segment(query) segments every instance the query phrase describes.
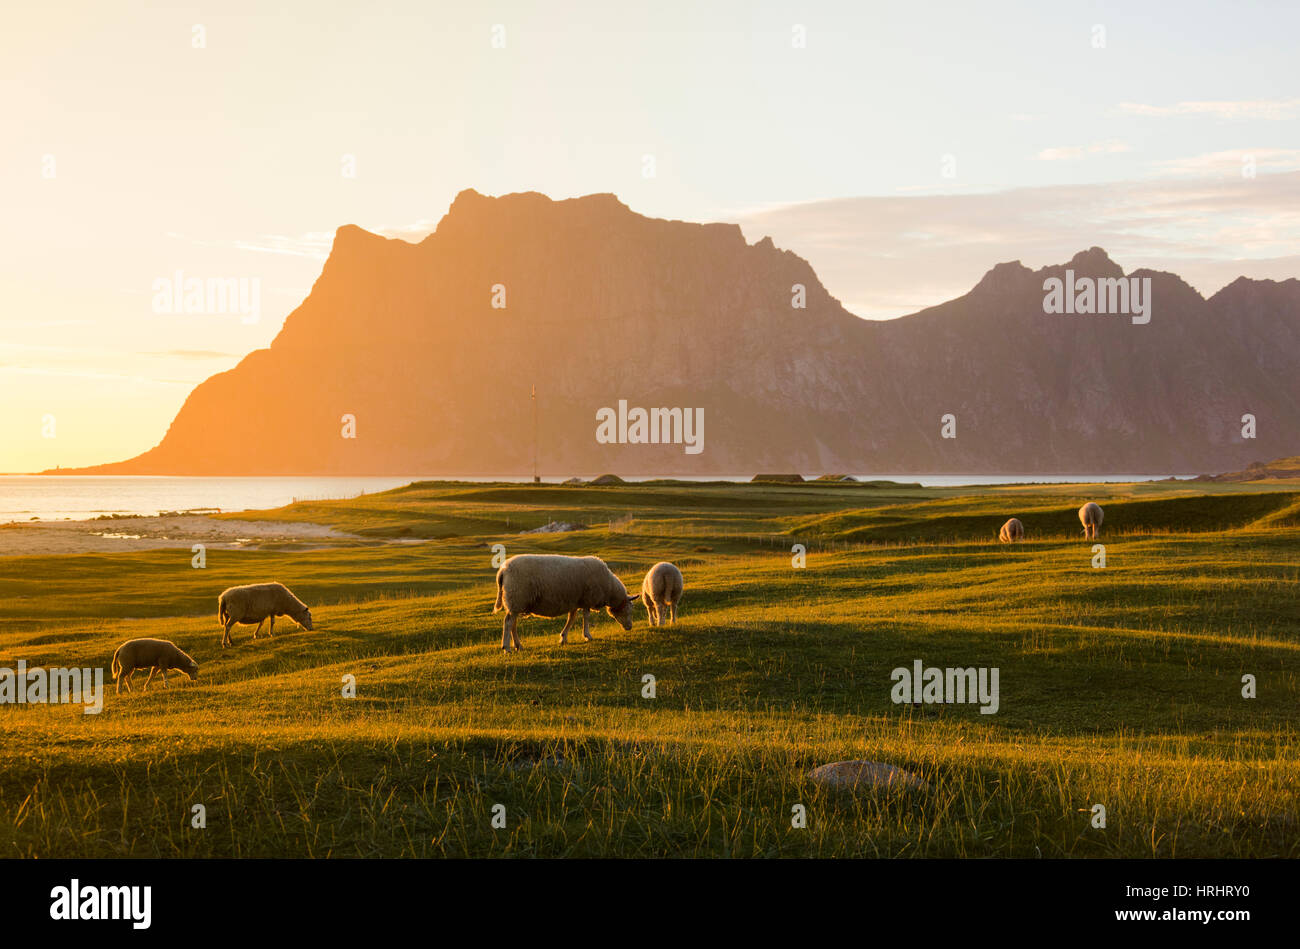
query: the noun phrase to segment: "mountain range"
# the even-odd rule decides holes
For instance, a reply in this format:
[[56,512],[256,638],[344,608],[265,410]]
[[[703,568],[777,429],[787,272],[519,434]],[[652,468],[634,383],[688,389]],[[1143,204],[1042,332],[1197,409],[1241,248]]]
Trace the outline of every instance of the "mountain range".
[[[1173,273],[1139,270],[1128,275],[1097,246],[1064,263],[1034,271],[1015,261],[996,265],[964,296],[895,320],[866,322],[850,313],[825,289],[806,260],[764,238],[750,245],[736,224],[701,224],[645,218],[606,193],[556,202],[537,192],[488,197],[469,189],[459,194],[435,231],[418,243],[383,238],[351,225],[340,228],[319,278],[270,345],[194,388],[158,446],[130,460],[78,470],[95,474],[414,474],[503,477],[593,475],[741,475],[758,471],[1003,474],[1165,474],[1231,470],[1300,450],[1300,281],[1236,280],[1207,299]],[[1139,325],[1124,314],[1045,313],[1045,282],[1149,277],[1150,321]],[[697,453],[682,443],[637,443],[636,408],[677,408],[702,423]]]

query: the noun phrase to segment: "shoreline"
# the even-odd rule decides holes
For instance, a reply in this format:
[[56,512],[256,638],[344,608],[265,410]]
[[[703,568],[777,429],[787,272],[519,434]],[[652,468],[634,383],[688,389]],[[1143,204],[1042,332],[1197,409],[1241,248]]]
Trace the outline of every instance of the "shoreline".
[[0,525],[0,557],[129,552],[175,548],[189,550],[195,544],[203,544],[206,548],[256,550],[268,544],[288,544],[299,550],[349,545],[364,538],[315,523],[248,520],[210,517],[196,514],[134,516],[81,520],[14,522]]
[[[411,485],[480,487],[537,484],[529,480],[498,476],[452,477],[411,476],[353,477],[68,476],[61,475],[0,475],[0,527],[18,524],[61,524],[93,519],[200,514],[236,515],[278,509],[294,503],[342,501],[401,489]],[[1185,483],[1192,479],[1184,475],[1159,477],[1139,474],[995,475],[872,474],[818,475],[780,472],[725,476],[679,476],[607,475],[590,478],[544,478],[539,487],[588,487],[618,484],[651,486],[714,487],[785,483],[815,486],[968,489],[1086,484],[1133,484],[1176,479]]]

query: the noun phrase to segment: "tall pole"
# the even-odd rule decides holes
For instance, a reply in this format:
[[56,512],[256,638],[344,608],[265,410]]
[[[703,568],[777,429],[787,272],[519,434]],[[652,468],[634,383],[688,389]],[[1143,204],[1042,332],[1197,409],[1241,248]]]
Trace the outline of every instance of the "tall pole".
[[533,480],[537,484],[540,480],[538,470],[538,410],[536,394],[536,387],[534,382],[531,388],[531,399],[533,404],[534,440],[534,446],[533,459],[534,463]]

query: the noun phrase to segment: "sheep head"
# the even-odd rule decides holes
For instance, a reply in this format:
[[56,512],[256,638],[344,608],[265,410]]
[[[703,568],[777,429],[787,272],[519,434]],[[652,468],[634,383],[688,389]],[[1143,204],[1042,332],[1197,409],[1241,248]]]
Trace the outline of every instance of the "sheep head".
[[624,598],[606,606],[606,612],[619,623],[626,630],[630,631],[633,625],[632,612],[633,604],[637,601],[638,597],[628,594],[624,590]]

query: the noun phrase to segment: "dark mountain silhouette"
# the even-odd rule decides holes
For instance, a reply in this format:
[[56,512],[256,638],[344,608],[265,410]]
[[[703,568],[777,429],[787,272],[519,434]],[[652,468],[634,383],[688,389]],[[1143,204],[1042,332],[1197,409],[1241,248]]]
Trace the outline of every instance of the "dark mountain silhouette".
[[[736,226],[646,219],[607,194],[555,202],[536,192],[493,198],[461,192],[435,232],[416,245],[376,236],[352,225],[340,228],[322,274],[271,345],[194,389],[158,447],[128,461],[81,470],[87,474],[404,474],[528,476],[533,471],[534,383],[541,474],[747,474],[756,471],[994,473],[1187,473],[1228,469],[1300,449],[1300,282],[1238,280],[1207,299],[1171,273],[1137,271],[1151,280],[1152,319],[1142,326],[1123,316],[1045,314],[1043,280],[1072,269],[1077,277],[1119,277],[1122,270],[1098,247],[1082,252],[1067,264],[1032,271],[1017,262],[998,264],[965,296],[897,320],[871,323],[852,316],[824,289],[808,263],[765,238],[750,246]],[[597,443],[597,410],[630,406],[704,409],[704,450],[690,455],[679,445]],[[956,439],[941,438],[941,416],[956,415]],[[1242,439],[1242,415],[1256,416],[1257,439]],[[356,416],[356,439],[342,438],[343,415]],[[791,306],[795,284],[806,287],[806,308]],[[504,285],[505,309],[492,307],[495,285]]]

